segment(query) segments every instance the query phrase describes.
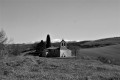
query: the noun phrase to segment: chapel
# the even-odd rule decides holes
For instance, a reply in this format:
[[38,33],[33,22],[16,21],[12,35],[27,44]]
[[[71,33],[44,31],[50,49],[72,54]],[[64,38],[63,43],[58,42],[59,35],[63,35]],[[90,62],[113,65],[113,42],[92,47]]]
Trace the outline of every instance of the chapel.
[[53,47],[53,46],[46,49],[45,54],[46,57],[71,57],[72,55],[72,51],[67,48],[67,44],[66,41],[62,40],[59,45],[59,47]]

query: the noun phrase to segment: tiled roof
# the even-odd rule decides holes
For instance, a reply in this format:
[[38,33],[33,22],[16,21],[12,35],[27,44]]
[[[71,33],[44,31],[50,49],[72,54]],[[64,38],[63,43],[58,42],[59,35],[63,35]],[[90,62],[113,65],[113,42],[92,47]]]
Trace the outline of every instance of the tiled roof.
[[58,49],[60,47],[48,47],[50,48],[46,48],[49,49]]

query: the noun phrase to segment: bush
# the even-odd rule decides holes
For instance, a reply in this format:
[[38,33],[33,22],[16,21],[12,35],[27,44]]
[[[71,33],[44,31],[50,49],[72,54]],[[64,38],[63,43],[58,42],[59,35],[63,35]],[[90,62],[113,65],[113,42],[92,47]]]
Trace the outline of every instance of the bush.
[[15,56],[20,55],[21,52],[20,49],[19,45],[15,44],[9,47],[9,53],[10,55],[14,55]]
[[105,57],[100,56],[96,59],[104,63],[106,63],[111,64],[112,62],[113,61]]
[[45,48],[45,43],[42,39],[41,42],[37,44],[35,48],[36,52],[37,55],[41,57],[42,57],[42,53],[43,54],[46,47]]

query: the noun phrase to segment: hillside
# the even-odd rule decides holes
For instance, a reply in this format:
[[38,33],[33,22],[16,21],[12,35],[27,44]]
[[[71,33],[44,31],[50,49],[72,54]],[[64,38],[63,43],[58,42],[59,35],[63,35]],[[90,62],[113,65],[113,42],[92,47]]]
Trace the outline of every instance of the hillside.
[[85,56],[96,57],[94,58],[99,57],[101,56],[109,59],[113,59],[111,60],[113,61],[117,64],[120,64],[120,44],[116,45],[113,45],[104,47],[94,48],[80,49],[78,52],[78,56],[80,57]]
[[[120,44],[120,37],[112,37],[110,38],[98,39],[99,40],[89,41],[81,44],[81,47],[87,47],[85,48],[94,47],[101,47],[113,45]],[[80,41],[80,43],[81,43],[81,42]]]

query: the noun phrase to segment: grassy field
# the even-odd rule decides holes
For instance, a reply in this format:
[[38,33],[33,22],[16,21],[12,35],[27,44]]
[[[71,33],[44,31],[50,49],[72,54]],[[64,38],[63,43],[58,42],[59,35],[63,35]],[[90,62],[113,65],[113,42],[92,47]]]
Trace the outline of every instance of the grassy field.
[[86,56],[91,57],[97,57],[101,56],[112,60],[113,61],[117,64],[120,64],[120,45],[113,45],[111,46],[102,47],[98,48],[94,48],[82,49],[79,50],[78,55],[80,57]]
[[0,80],[120,80],[120,66],[109,64],[105,64],[99,61],[95,60],[88,60],[72,58],[64,59],[49,58],[45,58],[30,56],[17,56],[15,57],[11,57],[4,59],[0,61]]

